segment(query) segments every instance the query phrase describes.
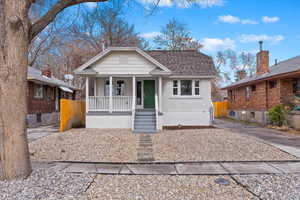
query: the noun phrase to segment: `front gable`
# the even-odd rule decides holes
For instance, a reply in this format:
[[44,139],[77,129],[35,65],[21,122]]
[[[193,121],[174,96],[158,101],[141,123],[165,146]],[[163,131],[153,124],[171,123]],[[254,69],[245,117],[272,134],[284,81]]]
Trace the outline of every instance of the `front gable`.
[[99,54],[83,65],[74,71],[78,74],[83,74],[86,72],[92,72],[93,74],[106,75],[120,74],[125,75],[129,74],[144,75],[154,74],[158,73],[165,74],[171,73],[171,71],[147,54],[141,50],[137,48],[110,48]]
[[157,68],[153,63],[151,63],[140,55],[135,52],[132,51],[128,52],[117,51],[113,51],[101,59],[96,62],[92,65],[89,67],[91,68],[99,74],[148,74],[153,70]]

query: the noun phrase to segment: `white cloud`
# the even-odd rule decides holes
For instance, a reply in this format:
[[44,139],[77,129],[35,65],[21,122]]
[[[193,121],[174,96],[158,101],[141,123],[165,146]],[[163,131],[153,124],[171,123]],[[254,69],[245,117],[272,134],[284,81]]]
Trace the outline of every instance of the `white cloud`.
[[284,40],[284,36],[280,35],[275,35],[271,36],[263,34],[259,35],[251,34],[244,34],[240,36],[239,37],[239,41],[243,43],[248,43],[262,41],[267,41],[271,43],[271,44],[275,44],[283,40]]
[[163,7],[169,7],[174,5],[181,8],[187,8],[194,4],[194,5],[198,5],[204,8],[216,6],[221,6],[224,4],[224,0],[194,0],[190,1],[184,0],[136,0],[139,2],[143,4],[151,4],[156,5],[159,1],[158,6]]
[[219,16],[218,20],[225,23],[229,23],[233,24],[241,22],[239,21],[241,20],[237,17],[230,15],[225,15],[223,16]]
[[263,18],[262,16],[262,21],[265,23],[274,23],[278,21],[279,21],[280,18],[278,17],[272,17],[264,16]]
[[234,49],[235,47],[235,41],[229,38],[219,39],[221,38],[204,38],[201,42],[203,45],[203,50],[211,52],[215,51],[219,51],[229,49]]
[[89,2],[84,4],[86,5],[86,6],[92,9],[97,7],[97,3],[95,2]]
[[236,24],[238,23],[243,24],[257,24],[257,22],[253,20],[247,19],[241,19],[238,17],[230,15],[223,15],[225,16],[220,16],[218,17],[218,21],[225,23]]
[[144,33],[140,34],[140,37],[142,37],[146,39],[152,39],[157,36],[161,34],[162,33],[158,32],[153,31],[153,32]]

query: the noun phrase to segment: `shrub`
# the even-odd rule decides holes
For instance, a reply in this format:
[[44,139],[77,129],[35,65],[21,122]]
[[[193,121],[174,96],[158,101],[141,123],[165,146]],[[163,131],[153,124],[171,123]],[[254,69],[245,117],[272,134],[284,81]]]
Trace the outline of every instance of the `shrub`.
[[270,124],[274,125],[279,126],[287,125],[287,121],[286,116],[287,112],[283,106],[282,105],[278,105],[276,106],[275,106],[268,111],[268,116]]

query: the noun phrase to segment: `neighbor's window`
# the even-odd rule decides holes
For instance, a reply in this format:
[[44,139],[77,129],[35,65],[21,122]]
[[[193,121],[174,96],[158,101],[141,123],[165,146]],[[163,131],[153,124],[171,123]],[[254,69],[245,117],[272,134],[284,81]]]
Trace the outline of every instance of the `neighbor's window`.
[[43,97],[43,85],[35,85],[34,88],[34,98],[42,99]]
[[246,89],[246,94],[245,97],[246,95],[246,100],[249,101],[250,97],[250,86],[247,86]]
[[294,79],[293,82],[293,93],[296,94],[300,94],[300,79]]
[[277,81],[269,81],[269,87],[270,89],[275,88],[276,88],[277,84]]
[[192,80],[182,80],[180,81],[181,85],[180,83],[181,87],[181,95],[192,95]]
[[117,84],[116,87],[116,96],[124,96],[125,90],[125,84],[123,80],[118,80],[116,84]]
[[253,92],[256,91],[256,85],[252,85],[251,88],[252,93]]
[[173,80],[173,95],[178,95],[178,80]]
[[195,96],[196,95],[200,95],[200,81],[199,80],[195,80],[194,85]]

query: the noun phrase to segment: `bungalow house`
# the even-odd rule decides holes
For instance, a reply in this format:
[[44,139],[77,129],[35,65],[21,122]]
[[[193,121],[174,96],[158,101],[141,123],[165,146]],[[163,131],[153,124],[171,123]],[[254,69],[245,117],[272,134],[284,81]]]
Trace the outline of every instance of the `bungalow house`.
[[86,77],[86,128],[130,128],[135,132],[156,132],[164,127],[173,126],[210,126],[212,122],[211,80],[215,75],[215,70],[212,58],[201,53],[195,50],[180,50],[174,51],[160,50],[144,51],[138,48],[130,47],[112,47],[105,50],[75,70],[75,73]]
[[28,76],[27,74],[28,85],[27,98],[28,106],[27,123],[28,127],[36,127],[42,125],[47,125],[54,124],[58,123],[59,119],[60,104],[59,103],[61,98],[68,99],[75,99],[76,91],[78,89],[68,84],[67,83],[52,76],[51,72],[49,69],[41,71],[32,67],[28,67]]
[[300,91],[300,55],[278,63],[276,62],[274,66],[269,67],[269,52],[265,50],[262,50],[262,41],[261,43],[260,50],[257,54],[257,59],[256,74],[248,77],[241,77],[242,79],[224,88],[228,91],[229,111],[229,117],[240,120],[256,122],[263,124],[267,124],[267,111],[271,108],[277,105],[290,105],[295,95],[298,95]]

